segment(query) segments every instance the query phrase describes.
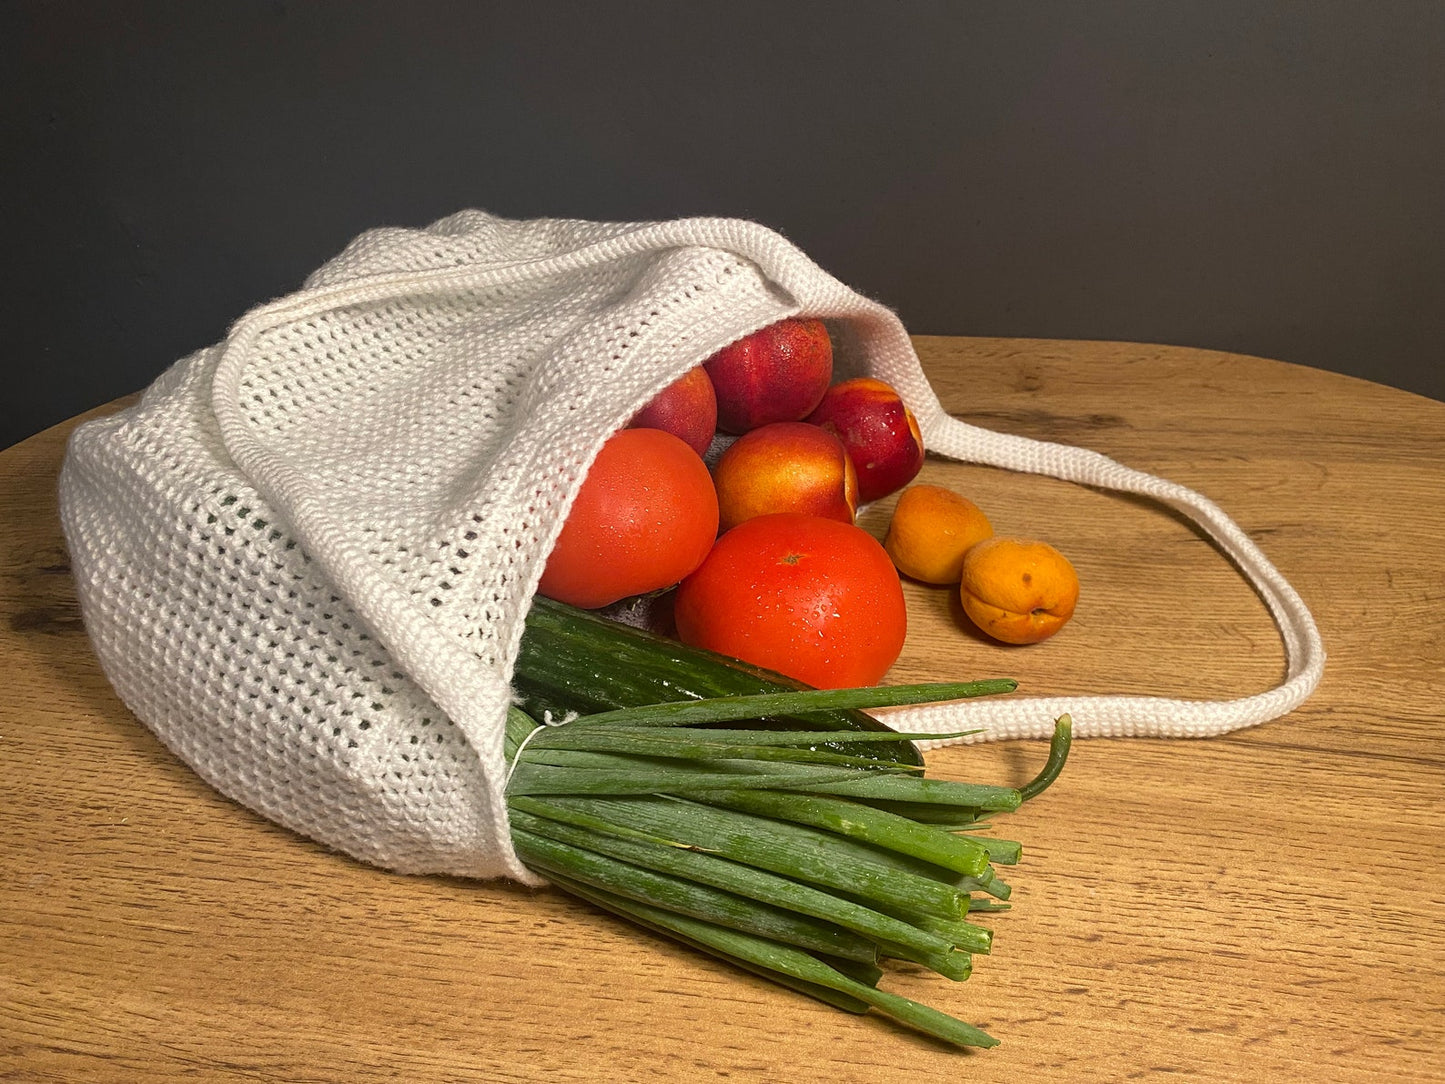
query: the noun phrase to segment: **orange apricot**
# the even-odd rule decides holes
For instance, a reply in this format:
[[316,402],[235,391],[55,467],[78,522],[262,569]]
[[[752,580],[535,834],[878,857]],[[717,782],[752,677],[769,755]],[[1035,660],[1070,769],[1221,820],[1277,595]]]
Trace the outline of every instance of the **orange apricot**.
[[1027,539],[994,537],[978,543],[965,553],[961,573],[960,595],[965,613],[985,634],[1012,645],[1035,643],[1054,635],[1073,615],[1080,591],[1076,570],[1062,553],[1048,543]]
[[913,579],[932,584],[948,585],[960,582],[965,554],[972,546],[993,535],[993,528],[984,513],[970,500],[945,487],[927,484],[909,486],[898,498],[883,545],[899,571]]

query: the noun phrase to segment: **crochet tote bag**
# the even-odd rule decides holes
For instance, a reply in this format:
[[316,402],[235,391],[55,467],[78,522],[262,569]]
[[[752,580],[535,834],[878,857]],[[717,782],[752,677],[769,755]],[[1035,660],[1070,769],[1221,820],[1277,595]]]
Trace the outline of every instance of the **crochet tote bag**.
[[294,294],[245,314],[222,344],[185,358],[163,374],[134,407],[76,430],[61,475],[61,509],[85,622],[101,665],[126,705],[177,755],[219,790],[271,819],[360,859],[396,870],[536,881],[511,850],[504,803],[503,723],[524,615],[574,494],[599,446],[657,391],[725,345],[776,320],[799,314],[824,318],[834,334],[839,375],[872,374],[900,390],[933,453],[1147,496],[1177,509],[1204,528],[1267,602],[1284,640],[1288,674],[1276,689],[1226,703],[1096,696],[978,701],[892,712],[890,723],[921,733],[981,728],[990,739],[1047,736],[1056,714],[1071,711],[1077,735],[1209,736],[1283,715],[1309,695],[1321,675],[1324,651],[1309,612],[1285,579],[1218,507],[1194,492],[1082,449],[999,434],[950,419],[931,390],[899,319],[829,276],[781,236],[750,222],[709,218],[642,224],[507,220],[468,210],[421,230],[379,229],[360,236]]

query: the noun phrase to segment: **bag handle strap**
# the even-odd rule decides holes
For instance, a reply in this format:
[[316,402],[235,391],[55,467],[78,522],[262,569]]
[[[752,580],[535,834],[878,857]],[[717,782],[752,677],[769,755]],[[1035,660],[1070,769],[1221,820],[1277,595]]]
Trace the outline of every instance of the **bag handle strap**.
[[1325,652],[1320,634],[1306,603],[1248,535],[1215,502],[1183,485],[1125,466],[1101,454],[1082,448],[994,432],[949,417],[931,393],[918,420],[928,448],[948,457],[1016,471],[1046,475],[1084,485],[1145,497],[1176,510],[1202,529],[1251,584],[1267,606],[1280,633],[1286,658],[1285,680],[1267,691],[1227,701],[1201,701],[1153,696],[1057,696],[969,702],[889,711],[888,724],[908,731],[935,732],[982,728],[988,738],[1047,737],[1058,714],[1070,713],[1079,736],[1211,737],[1276,718],[1294,709],[1312,693],[1323,675]]

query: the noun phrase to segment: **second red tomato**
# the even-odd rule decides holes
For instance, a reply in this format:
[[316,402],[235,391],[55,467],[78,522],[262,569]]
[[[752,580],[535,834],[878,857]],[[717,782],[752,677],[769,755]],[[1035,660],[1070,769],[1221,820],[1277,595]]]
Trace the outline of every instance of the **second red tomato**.
[[837,688],[877,684],[902,651],[907,627],[904,597],[896,569],[877,540],[854,525],[810,515],[779,513],[748,520],[721,536],[703,564],[683,581],[676,595],[675,614],[678,634],[681,640],[766,667],[817,687]]

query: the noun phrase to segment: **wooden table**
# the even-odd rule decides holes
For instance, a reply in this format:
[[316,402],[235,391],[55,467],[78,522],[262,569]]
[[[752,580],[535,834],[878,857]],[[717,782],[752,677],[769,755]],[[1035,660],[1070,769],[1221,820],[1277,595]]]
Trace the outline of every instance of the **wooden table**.
[[[1061,783],[1001,826],[1027,850],[1013,876],[1015,910],[995,918],[996,950],[964,985],[902,971],[886,984],[984,1026],[1004,1041],[995,1051],[962,1055],[875,1017],[857,1019],[643,934],[548,889],[391,875],[328,852],[219,797],[173,757],[118,702],[95,665],[78,617],[53,495],[67,424],[0,453],[0,652],[7,684],[0,706],[0,1078],[30,1080],[740,1080],[1118,1080],[1172,1072],[1210,1080],[1423,1080],[1445,1076],[1445,405],[1343,376],[1224,353],[1124,344],[922,338],[917,346],[947,406],[963,418],[996,428],[1089,446],[1213,496],[1262,546],[1314,610],[1331,657],[1319,692],[1290,717],[1220,739],[1081,741]],[[1025,650],[992,646],[961,630],[946,591],[909,586],[914,626],[898,679],[1012,673],[1029,692],[1154,692],[1203,698],[1259,691],[1280,680],[1283,652],[1263,606],[1222,558],[1180,519],[1147,504],[1044,479],[930,460],[923,476],[970,493],[1001,530],[1046,537],[1075,559],[1085,590],[1078,616],[1057,639]],[[1042,742],[950,748],[929,754],[935,775],[1019,783],[1041,762]],[[863,520],[881,532],[886,506]]]

